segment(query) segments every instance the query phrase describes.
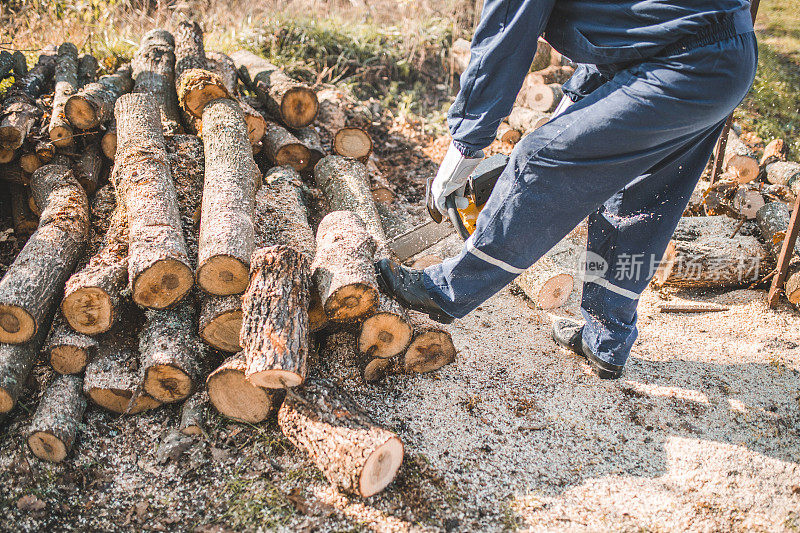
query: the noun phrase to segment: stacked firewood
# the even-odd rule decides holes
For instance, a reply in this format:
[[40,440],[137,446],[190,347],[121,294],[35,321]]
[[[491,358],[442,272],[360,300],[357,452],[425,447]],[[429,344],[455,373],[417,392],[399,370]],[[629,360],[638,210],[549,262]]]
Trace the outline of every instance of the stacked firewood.
[[[540,38],[537,44],[537,49],[528,73],[518,94],[511,113],[500,125],[497,132],[497,140],[514,144],[527,134],[548,122],[564,96],[561,86],[574,74],[574,64],[555,50],[544,40]],[[470,55],[470,43],[462,38],[454,42],[451,52],[453,74],[460,75],[468,66]]]
[[[13,409],[40,351],[58,376],[44,390],[27,439],[36,456],[58,462],[68,455],[88,399],[109,411],[130,415],[169,403],[184,402],[181,431],[201,432],[205,401],[225,416],[255,424],[273,415],[291,441],[307,451],[330,481],[345,491],[368,496],[388,486],[402,462],[403,446],[397,435],[379,426],[345,393],[346,386],[380,381],[389,375],[432,371],[454,360],[455,348],[446,328],[407,311],[379,290],[372,262],[391,255],[375,201],[392,201],[388,183],[368,168],[372,148],[368,115],[337,90],[316,91],[251,52],[205,53],[200,26],[184,21],[173,34],[159,28],[145,34],[131,64],[96,80],[97,64],[68,43],[44,52],[29,73],[22,71],[2,104],[0,144],[10,155],[0,177],[13,186],[15,231],[30,237],[0,284],[0,414]],[[39,163],[23,170],[22,156],[34,154]]]

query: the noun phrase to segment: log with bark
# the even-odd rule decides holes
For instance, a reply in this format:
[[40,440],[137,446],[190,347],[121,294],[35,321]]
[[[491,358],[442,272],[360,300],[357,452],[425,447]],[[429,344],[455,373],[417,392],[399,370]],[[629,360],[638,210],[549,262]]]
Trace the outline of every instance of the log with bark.
[[0,180],[4,181],[10,184],[25,186],[29,185],[30,179],[28,175],[22,170],[21,166],[13,163],[8,163],[4,164],[0,164]]
[[703,204],[707,215],[726,215],[733,218],[750,220],[754,219],[758,210],[764,205],[765,201],[762,192],[762,184],[753,182],[740,184],[736,176],[729,174],[723,174],[713,185],[709,185],[703,196]]
[[737,221],[726,216],[692,217],[682,218],[655,274],[652,282],[657,286],[671,286],[685,288],[740,287],[751,284],[770,271],[774,264],[767,251],[754,236],[737,233]]
[[458,77],[465,71],[469,63],[471,53],[469,41],[460,37],[453,44],[450,51],[451,61],[451,67],[453,75]]
[[206,351],[195,334],[194,309],[190,302],[183,302],[176,309],[164,310],[149,309],[145,311],[145,323],[139,336],[140,366],[141,381],[144,392],[157,400],[165,403],[176,402],[186,399],[193,393],[199,383],[204,370]]
[[82,130],[93,129],[113,120],[115,103],[120,96],[131,91],[133,87],[132,71],[130,65],[125,65],[112,74],[103,76],[96,82],[89,83],[68,99],[65,104],[64,113],[71,125]]
[[776,162],[769,164],[765,167],[766,175],[768,181],[773,184],[791,186],[792,183],[800,178],[800,164],[793,162],[776,161]]
[[13,149],[8,149],[0,145],[0,164],[5,164],[13,161],[16,156],[16,151]]
[[104,166],[104,162],[100,146],[100,139],[95,136],[87,136],[83,138],[83,149],[75,164],[75,171],[76,177],[88,195],[93,195],[96,191],[103,175]]
[[132,93],[118,98],[115,111],[118,130],[118,143],[114,170],[110,178],[126,207],[129,239],[128,260],[128,276],[134,302],[142,306],[157,309],[168,308],[183,299],[193,286],[193,275],[182,230],[176,193],[167,159],[163,135],[159,119],[158,102],[149,94]]
[[0,342],[19,344],[29,341],[42,326],[44,319],[48,315],[70,274],[74,269],[87,243],[89,222],[88,203],[85,193],[68,168],[57,165],[46,165],[35,172],[31,179],[31,193],[42,212],[38,229],[29,239],[0,283]]
[[134,84],[133,92],[150,94],[155,98],[161,117],[161,124],[164,134],[169,135],[180,133],[182,129],[175,84],[175,46],[174,37],[168,31],[161,29],[153,29],[145,34],[132,61]]
[[219,99],[208,104],[203,112],[205,159],[205,179],[199,240],[197,277],[198,283],[208,293],[221,296],[241,293],[248,286],[250,257],[254,248],[254,230],[253,223],[254,195],[260,182],[260,173],[254,161],[242,113],[235,101],[228,99]]
[[34,214],[30,209],[27,199],[27,192],[25,186],[14,183],[10,183],[12,220],[14,225],[15,236],[22,242],[25,240],[37,230],[39,223],[39,217]]
[[97,356],[86,368],[84,383],[84,393],[96,404],[115,413],[135,414],[157,407],[162,404],[142,391],[139,371],[137,339],[135,333],[138,329],[138,317],[136,317],[136,325],[130,323],[116,327],[100,337]]
[[759,174],[759,163],[748,146],[743,143],[735,131],[732,128],[729,133],[723,159],[723,171],[736,177],[737,181],[741,183],[747,183],[756,179]]
[[278,422],[285,435],[297,446],[306,451],[328,480],[344,492],[364,497],[368,497],[381,491],[392,482],[402,462],[404,451],[402,442],[394,433],[375,424],[366,412],[359,408],[351,398],[328,382],[320,379],[310,379],[304,387],[287,395],[278,414]]
[[84,377],[76,375],[63,375],[55,378],[47,387],[41,399],[31,422],[27,435],[27,441],[31,450],[38,458],[53,462],[59,462],[66,458],[74,443],[78,427],[82,420],[86,405],[86,401],[81,391]]
[[291,128],[302,128],[312,123],[318,112],[319,104],[316,93],[307,86],[291,78],[280,69],[266,60],[248,51],[240,50],[230,56],[236,65],[241,79],[258,95],[270,115],[280,120],[287,126]]
[[[773,258],[777,261],[785,238],[790,219],[790,210],[783,202],[770,202],[759,210],[756,218],[759,229]],[[787,299],[794,305],[800,304],[800,242],[798,242],[793,250],[783,288]]]
[[29,342],[22,344],[0,344],[0,414],[10,412],[16,404],[25,383],[28,377],[49,329],[53,314],[51,311],[42,322],[35,335]]
[[409,313],[414,325],[414,336],[401,360],[401,368],[404,373],[424,373],[436,370],[447,364],[452,363],[455,359],[456,352],[451,335],[445,326],[431,320],[425,315],[414,312]]
[[264,421],[277,410],[284,398],[285,391],[281,389],[266,389],[256,386],[246,379],[245,374],[247,365],[243,354],[239,353],[231,357],[209,375],[206,382],[209,400],[218,412],[224,416],[232,419],[254,424]]
[[243,111],[248,131],[248,135],[250,142],[253,147],[257,146],[263,137],[266,131],[266,122],[263,116],[247,102],[244,98],[239,95],[238,88],[238,77],[236,73],[236,67],[232,59],[225,54],[218,52],[208,52],[206,55],[208,69],[215,73],[221,78],[223,83],[231,97],[236,99]]
[[101,140],[101,147],[104,154],[109,160],[114,161],[116,153],[117,141],[116,124],[116,120],[112,119],[107,125]]
[[354,159],[366,164],[373,149],[373,145],[371,137],[363,128],[351,126],[345,127],[335,133],[333,143],[333,152],[337,155]]
[[292,132],[295,137],[308,149],[310,156],[306,170],[312,171],[316,165],[326,154],[321,141],[319,134],[313,126],[308,126],[308,127],[297,129]]
[[203,42],[203,31],[196,22],[184,21],[179,24],[175,34],[175,73],[177,80],[178,101],[182,109],[192,117],[197,118],[202,118],[203,110],[208,103],[219,98],[227,98],[231,96],[222,78],[217,74],[208,69]]
[[521,106],[532,110],[547,113],[554,111],[560,102],[563,95],[561,84],[555,83],[544,85],[527,85],[525,91],[520,93],[517,102]]
[[[392,257],[384,230],[369,185],[366,167],[359,162],[336,156],[330,156],[321,160],[315,168],[315,179],[318,186],[325,194],[333,209],[348,210],[356,213],[364,223],[376,246],[374,257],[378,259]],[[411,323],[405,310],[391,298],[379,293],[377,306],[374,312],[368,315],[362,325],[359,341],[359,349],[375,357],[391,357],[400,353],[410,344],[412,332]],[[325,306],[328,317],[333,318]]]
[[758,165],[763,169],[770,164],[781,161],[785,161],[788,154],[788,146],[783,139],[777,138],[768,143],[765,148],[761,159]]
[[358,320],[372,315],[378,304],[378,286],[373,264],[375,249],[375,243],[360,217],[353,211],[335,211],[325,216],[318,226],[316,238],[316,254],[311,268],[325,313],[329,319],[342,322]]
[[387,358],[373,357],[358,350],[358,339],[351,331],[341,330],[328,335],[322,342],[320,349],[320,366],[326,376],[333,380],[338,386],[353,389],[364,383],[375,383],[379,382],[395,371],[398,364],[395,358]]
[[14,60],[12,54],[6,50],[2,50],[0,53],[0,80],[1,80],[11,73],[14,66]]
[[57,147],[67,147],[73,144],[73,129],[65,114],[65,106],[67,101],[78,89],[78,49],[73,43],[65,42],[59,46],[56,61],[54,78],[55,82],[55,89],[49,126],[49,136],[53,144]]
[[496,139],[506,143],[515,144],[520,140],[522,135],[520,131],[512,127],[506,122],[502,122],[498,128],[496,136]]
[[562,84],[566,82],[574,73],[574,68],[571,66],[551,65],[534,72],[530,72],[526,77],[523,83],[523,91],[527,90],[527,87],[539,85],[546,85],[555,83]]
[[202,435],[204,432],[205,409],[208,402],[208,395],[204,389],[195,393],[184,402],[181,409],[181,418],[179,426],[179,431],[185,435]]
[[253,254],[251,266],[251,280],[242,300],[243,313],[240,340],[247,366],[246,377],[255,385],[267,388],[285,388],[300,386],[305,379],[308,350],[308,311],[310,295],[310,274],[308,257],[301,252],[285,245],[278,245],[259,249]]
[[25,174],[31,175],[34,172],[44,164],[36,153],[35,151],[29,151],[20,155],[19,160],[19,166]]
[[311,152],[302,142],[285,128],[273,122],[266,122],[265,133],[262,140],[264,144],[264,152],[271,163],[277,166],[289,166],[298,171],[302,171],[308,167],[311,159]]
[[36,98],[40,96],[53,76],[55,65],[55,54],[51,51],[46,51],[40,55],[37,64],[24,76],[18,80],[14,84],[8,91],[2,103],[2,113],[0,113],[0,147],[13,151],[20,147],[31,131],[38,118],[42,116],[42,111],[36,102]]
[[91,54],[84,54],[79,57],[77,75],[78,87],[79,89],[97,80],[97,73],[99,68],[99,64],[96,58]]
[[95,357],[97,352],[98,342],[96,338],[76,332],[68,325],[61,314],[57,312],[44,346],[44,351],[47,355],[51,366],[57,372],[61,374],[80,374]]
[[513,128],[523,132],[524,135],[539,128],[550,120],[550,115],[542,112],[536,111],[522,107],[517,106],[512,109],[511,113],[507,119],[509,125]]
[[209,295],[203,295],[200,308],[199,331],[201,339],[209,345],[219,350],[229,352],[237,352],[242,349],[239,344],[239,338],[242,322],[242,300],[240,295],[219,296]]
[[537,49],[529,69],[532,72],[539,71],[551,65],[551,60],[552,46],[540,37],[537,42]]

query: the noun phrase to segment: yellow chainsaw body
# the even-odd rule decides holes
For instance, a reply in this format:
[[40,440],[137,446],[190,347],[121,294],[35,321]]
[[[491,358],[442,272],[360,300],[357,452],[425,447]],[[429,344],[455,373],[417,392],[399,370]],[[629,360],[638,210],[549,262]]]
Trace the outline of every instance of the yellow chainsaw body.
[[474,233],[478,216],[485,204],[478,206],[477,207],[471,198],[468,205],[466,208],[457,210],[464,227],[471,236]]

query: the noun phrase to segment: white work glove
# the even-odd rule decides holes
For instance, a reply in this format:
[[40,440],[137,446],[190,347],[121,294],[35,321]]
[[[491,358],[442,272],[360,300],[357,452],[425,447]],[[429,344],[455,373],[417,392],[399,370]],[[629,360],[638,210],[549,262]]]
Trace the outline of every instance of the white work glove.
[[478,157],[470,158],[466,157],[451,143],[434,180],[431,187],[431,192],[436,207],[443,215],[447,215],[445,203],[447,197],[455,192],[456,194],[455,202],[458,209],[465,209],[468,205],[468,201],[464,196],[465,187],[469,177],[483,158],[483,152],[480,151]]

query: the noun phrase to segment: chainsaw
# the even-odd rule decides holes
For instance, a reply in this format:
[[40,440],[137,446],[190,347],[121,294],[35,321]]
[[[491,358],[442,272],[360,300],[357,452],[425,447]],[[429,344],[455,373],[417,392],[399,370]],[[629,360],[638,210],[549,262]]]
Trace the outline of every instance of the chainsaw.
[[391,241],[389,245],[400,260],[404,261],[425,250],[452,234],[454,230],[465,241],[474,231],[478,215],[488,200],[499,177],[508,163],[509,155],[497,154],[481,161],[468,179],[464,195],[468,200],[468,205],[462,209],[457,208],[455,200],[456,192],[445,199],[447,215],[450,225],[442,223],[444,218],[435,205],[431,189],[434,177],[427,178],[426,186],[426,207],[429,215],[432,220],[407,232],[400,235]]

